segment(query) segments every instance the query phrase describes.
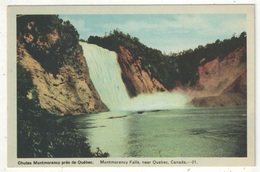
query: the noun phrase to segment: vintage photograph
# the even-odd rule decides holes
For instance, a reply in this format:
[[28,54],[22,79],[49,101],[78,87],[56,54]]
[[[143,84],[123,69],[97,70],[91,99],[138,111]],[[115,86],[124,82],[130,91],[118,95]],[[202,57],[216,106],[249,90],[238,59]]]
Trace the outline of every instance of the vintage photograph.
[[[117,11],[118,7],[88,7],[89,11],[72,12],[28,13],[12,12],[15,17],[16,75],[16,114],[10,114],[15,118],[16,147],[15,155],[19,165],[27,165],[37,163],[33,161],[19,161],[19,159],[42,158],[71,158],[98,159],[98,165],[117,165],[121,163],[137,165],[180,165],[180,158],[196,159],[182,162],[187,165],[198,165],[196,158],[251,158],[254,147],[252,135],[255,129],[248,126],[254,122],[252,95],[254,90],[249,88],[249,83],[254,84],[252,69],[249,65],[254,61],[253,50],[252,29],[254,25],[252,15],[253,6],[241,5],[236,8],[229,7],[221,8],[215,7],[212,12],[201,12],[199,6],[186,8],[178,6],[152,7],[139,6],[135,7],[124,7]],[[154,158],[149,161],[142,161],[138,158]],[[127,12],[128,9],[137,9],[137,12]]]

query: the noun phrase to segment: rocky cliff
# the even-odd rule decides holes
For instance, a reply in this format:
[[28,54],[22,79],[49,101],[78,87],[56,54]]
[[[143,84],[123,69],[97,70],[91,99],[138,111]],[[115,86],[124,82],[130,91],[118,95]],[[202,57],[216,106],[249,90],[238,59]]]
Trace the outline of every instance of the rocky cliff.
[[62,115],[63,114],[76,114],[96,112],[105,111],[109,109],[101,102],[100,98],[93,85],[90,79],[87,65],[83,56],[82,49],[78,43],[78,35],[74,27],[68,22],[63,22],[56,16],[18,16],[17,20],[17,62],[23,66],[31,75],[35,89],[28,91],[28,98],[31,99],[37,97],[42,108],[47,109],[49,112]]
[[120,65],[122,73],[121,72],[123,82],[124,82],[128,91],[129,96],[132,97],[139,95],[137,94],[148,93],[153,93],[162,91],[166,91],[166,90],[162,84],[158,82],[159,81],[152,77],[151,72],[147,69],[146,71],[142,69],[141,62],[142,64],[141,57],[139,56],[135,59],[129,50],[122,46],[119,46],[120,51],[118,54],[118,61]]
[[[134,38],[121,32],[114,31],[114,33],[104,38],[96,37],[90,37],[88,42],[94,43],[117,53],[117,59],[120,66],[122,79],[128,91],[129,97],[134,97],[139,94],[148,93],[152,93],[170,90],[174,87],[174,91],[184,92],[190,99],[190,104],[197,106],[225,106],[246,105],[247,84],[246,71],[246,46],[240,46],[246,44],[246,34],[242,33],[238,38],[233,37],[229,40],[217,41],[204,47],[199,47],[193,51],[188,51],[176,56],[168,56],[164,55],[158,50],[147,47],[139,42],[138,38]],[[82,48],[79,44],[79,35],[74,27],[68,21],[64,22],[56,16],[45,16],[29,15],[29,16],[17,16],[17,62],[30,72],[35,88],[28,91],[28,98],[31,99],[37,98],[42,108],[46,109],[50,112],[58,114],[75,114],[105,111],[109,109],[101,101],[101,100],[90,79],[87,65],[84,57]],[[228,45],[229,49],[224,47]]]
[[191,88],[186,88],[185,92],[187,92],[191,99],[192,99],[190,103],[196,106],[229,106],[246,105],[247,101],[247,80],[246,55],[246,47],[241,47],[231,52],[225,57],[221,59],[217,58],[204,64],[202,59],[201,65],[198,68],[198,78],[197,82],[195,86]]

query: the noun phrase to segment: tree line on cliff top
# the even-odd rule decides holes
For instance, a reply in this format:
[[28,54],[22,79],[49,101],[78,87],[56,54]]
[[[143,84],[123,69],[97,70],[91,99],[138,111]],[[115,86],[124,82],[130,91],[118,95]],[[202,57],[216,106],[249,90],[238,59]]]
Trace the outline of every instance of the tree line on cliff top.
[[60,67],[67,64],[74,68],[76,72],[80,72],[80,63],[76,58],[78,53],[82,53],[82,49],[79,43],[79,34],[74,26],[68,21],[64,21],[57,16],[59,15],[25,15],[21,16],[17,16],[17,38],[25,47],[28,52],[39,62],[46,72],[51,72],[55,77]]
[[[131,53],[134,59],[141,56],[142,62],[142,70],[150,70],[152,74],[152,77],[156,78],[160,82],[168,89],[175,87],[177,83],[181,82],[182,86],[191,86],[195,84],[198,78],[197,71],[198,66],[203,64],[216,58],[218,56],[220,60],[226,56],[231,52],[238,48],[246,46],[246,32],[243,32],[238,36],[233,35],[233,37],[229,39],[224,39],[223,41],[217,40],[213,43],[210,43],[204,46],[200,45],[194,49],[190,49],[177,53],[172,53],[168,55],[164,54],[159,50],[152,48],[148,47],[140,42],[138,38],[129,35],[122,32],[117,29],[115,29],[107,35],[103,37],[94,36],[90,36],[86,41],[86,42],[94,44],[118,53],[120,53],[119,46],[123,46],[127,48]],[[246,60],[246,54],[242,59]],[[201,62],[203,58],[203,63]]]

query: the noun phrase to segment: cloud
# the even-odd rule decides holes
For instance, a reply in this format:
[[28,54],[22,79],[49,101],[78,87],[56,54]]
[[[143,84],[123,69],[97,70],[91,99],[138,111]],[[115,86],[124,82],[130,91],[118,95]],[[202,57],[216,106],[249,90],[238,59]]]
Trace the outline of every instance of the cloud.
[[86,34],[92,30],[88,27],[88,26],[86,22],[83,17],[77,17],[77,15],[69,15],[71,16],[64,15],[59,16],[65,21],[69,20],[70,22],[76,29],[79,32],[80,36],[80,37],[84,38],[89,34]]
[[224,33],[225,32],[232,32],[238,34],[239,34],[243,31],[246,31],[246,19],[244,18],[235,18],[237,19],[226,20],[222,21],[222,30],[220,32]]
[[184,49],[197,47],[199,45],[204,45],[213,42],[218,39],[222,40],[230,38],[235,32],[238,36],[241,32],[246,30],[246,15],[240,14],[168,14],[164,15],[156,14],[154,15],[63,15],[62,18],[66,20],[70,20],[71,22],[76,28],[80,34],[80,38],[86,39],[91,35],[104,36],[105,33],[117,28],[122,31],[140,39],[140,41],[148,46],[169,52],[172,46],[172,51],[180,51]]
[[202,32],[222,33],[229,32],[233,30],[235,31],[240,30],[245,30],[245,18],[241,17],[238,17],[234,15],[203,15],[196,15],[163,15],[159,16],[160,15],[153,16],[152,14],[149,20],[142,19],[141,14],[138,20],[134,19],[130,19],[126,21],[117,23],[113,21],[110,23],[106,23],[100,27],[104,29],[111,30],[117,28],[130,32],[134,32],[146,30],[153,30],[153,29],[162,31],[173,30],[176,32],[183,32],[187,31]]
[[110,30],[118,28],[121,30],[123,30],[131,32],[136,31],[140,31],[146,29],[155,29],[157,25],[149,23],[145,21],[136,21],[132,20],[134,21],[128,21],[124,23],[109,23],[102,25],[102,28],[108,30]]
[[79,30],[83,31],[88,30],[88,27],[87,29],[86,24],[83,19],[77,19],[70,22]]

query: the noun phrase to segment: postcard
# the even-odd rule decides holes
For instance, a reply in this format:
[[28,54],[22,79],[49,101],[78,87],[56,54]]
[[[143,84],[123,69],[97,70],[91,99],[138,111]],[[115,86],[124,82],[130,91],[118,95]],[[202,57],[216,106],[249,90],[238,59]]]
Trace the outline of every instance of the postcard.
[[87,6],[8,6],[8,13],[8,167],[137,167],[212,166],[255,166],[255,127],[254,48],[254,5],[92,5]]

